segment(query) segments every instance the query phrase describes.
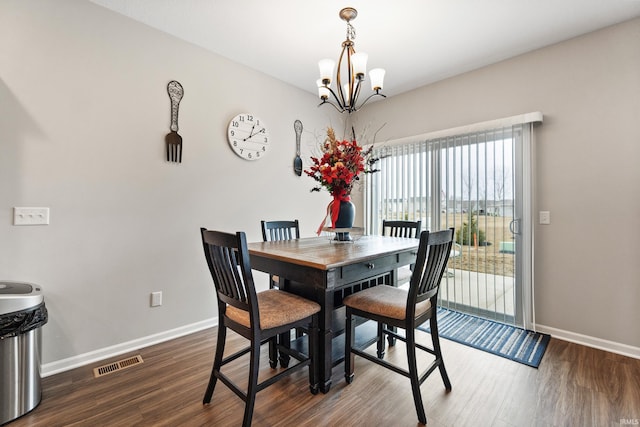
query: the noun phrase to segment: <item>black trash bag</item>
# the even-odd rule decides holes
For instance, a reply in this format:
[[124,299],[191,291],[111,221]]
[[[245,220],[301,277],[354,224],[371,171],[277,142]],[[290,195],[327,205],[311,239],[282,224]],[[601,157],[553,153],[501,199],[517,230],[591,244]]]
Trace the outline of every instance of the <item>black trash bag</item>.
[[47,323],[48,319],[48,313],[44,301],[38,305],[25,310],[0,315],[0,339],[4,339],[13,337],[24,334],[41,326]]

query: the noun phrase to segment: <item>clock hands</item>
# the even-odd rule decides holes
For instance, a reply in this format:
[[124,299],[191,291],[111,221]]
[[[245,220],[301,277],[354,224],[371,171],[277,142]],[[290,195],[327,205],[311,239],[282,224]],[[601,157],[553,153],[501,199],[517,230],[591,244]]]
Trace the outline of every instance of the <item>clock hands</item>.
[[254,133],[253,131],[254,131],[256,125],[254,124],[250,132],[250,135],[242,140],[245,142],[250,139],[254,136],[261,133],[264,133],[266,129],[264,128],[263,128],[258,131]]
[[245,141],[246,141],[254,136],[253,130],[254,130],[256,125],[254,124],[256,123],[254,123],[250,132],[250,135],[242,140]]

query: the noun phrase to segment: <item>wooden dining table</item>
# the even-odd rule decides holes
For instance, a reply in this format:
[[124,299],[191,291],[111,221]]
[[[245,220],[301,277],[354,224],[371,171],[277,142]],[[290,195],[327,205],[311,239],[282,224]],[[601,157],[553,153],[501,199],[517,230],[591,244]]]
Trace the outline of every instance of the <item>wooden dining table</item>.
[[281,241],[257,242],[248,245],[252,269],[279,276],[279,288],[317,302],[321,307],[319,325],[319,343],[320,389],[324,394],[330,390],[332,368],[344,359],[344,311],[342,300],[345,296],[363,289],[383,284],[397,285],[397,268],[416,262],[419,239],[381,236],[359,236],[348,242],[338,242],[327,236]]

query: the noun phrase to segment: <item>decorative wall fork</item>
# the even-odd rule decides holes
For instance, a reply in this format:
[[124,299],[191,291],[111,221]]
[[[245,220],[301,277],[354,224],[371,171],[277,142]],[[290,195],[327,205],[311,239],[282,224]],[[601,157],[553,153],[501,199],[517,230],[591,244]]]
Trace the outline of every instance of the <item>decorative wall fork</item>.
[[182,85],[176,81],[170,81],[167,86],[167,91],[171,101],[171,123],[170,128],[171,132],[165,136],[167,155],[167,161],[181,163],[182,155],[182,138],[178,133],[178,116],[179,104],[184,94]]

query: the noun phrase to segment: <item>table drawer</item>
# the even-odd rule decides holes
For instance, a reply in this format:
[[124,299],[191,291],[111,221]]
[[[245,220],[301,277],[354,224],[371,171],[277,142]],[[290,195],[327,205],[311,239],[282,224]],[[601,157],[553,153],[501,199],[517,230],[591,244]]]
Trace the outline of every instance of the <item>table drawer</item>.
[[389,256],[378,258],[363,262],[342,267],[342,279],[347,282],[359,280],[389,271],[397,265],[398,255],[389,255]]
[[415,251],[407,252],[405,252],[398,254],[398,266],[403,266],[415,263],[417,255],[417,248]]

